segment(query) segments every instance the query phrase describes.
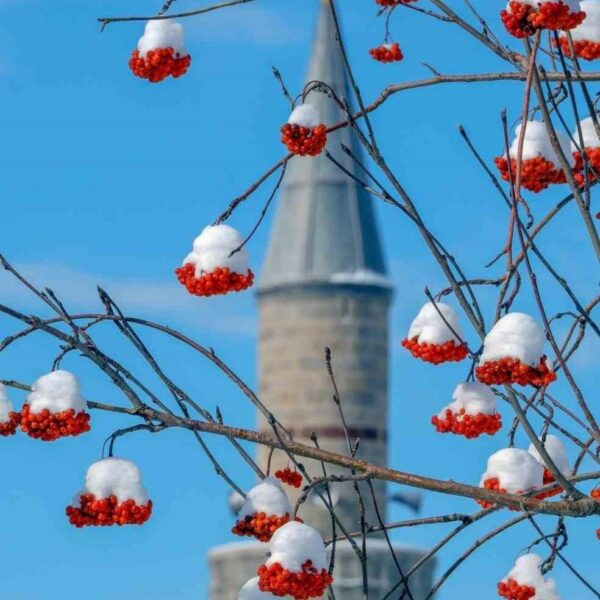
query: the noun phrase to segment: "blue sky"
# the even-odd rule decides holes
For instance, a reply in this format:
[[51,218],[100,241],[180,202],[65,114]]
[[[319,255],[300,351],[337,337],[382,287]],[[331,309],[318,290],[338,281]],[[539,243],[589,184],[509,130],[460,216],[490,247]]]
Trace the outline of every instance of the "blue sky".
[[[171,274],[202,227],[283,153],[277,133],[289,110],[270,71],[276,65],[292,91],[300,92],[318,1],[264,0],[186,21],[186,40],[194,60],[186,77],[154,86],[131,76],[126,61],[141,32],[142,24],[113,24],[100,34],[96,16],[154,12],[160,3],[107,0],[0,0],[0,165],[0,250],[38,284],[52,286],[74,310],[96,310],[95,283],[100,283],[131,313],[153,318],[181,329],[217,351],[247,382],[255,383],[256,306],[253,294],[204,300],[187,297]],[[2,441],[2,483],[0,501],[2,597],[18,600],[80,597],[82,589],[91,600],[143,597],[150,600],[205,598],[208,582],[205,555],[210,546],[231,541],[226,488],[186,433],[136,434],[117,442],[116,452],[139,462],[157,509],[151,522],[144,528],[75,531],[68,526],[62,510],[81,483],[87,464],[99,457],[103,438],[128,420],[95,414],[92,434],[46,446],[21,436]],[[517,118],[521,104],[519,83],[486,83],[410,91],[391,98],[372,118],[383,152],[431,226],[473,276],[483,273],[482,266],[503,246],[506,209],[473,160],[456,130],[463,123],[487,159],[500,152],[499,110],[508,106],[510,122]],[[465,365],[434,368],[414,362],[399,345],[408,323],[424,300],[423,287],[440,288],[444,280],[413,227],[392,207],[377,206],[390,272],[397,288],[392,314],[390,464],[398,469],[477,483],[487,456],[505,443],[503,437],[473,442],[435,435],[428,420],[449,398],[455,384],[465,376]],[[503,71],[501,62],[449,26],[408,11],[398,11],[392,28],[407,60],[387,67],[373,62],[366,51],[383,38],[383,24],[370,1],[342,0],[340,4],[351,58],[367,101],[374,99],[387,84],[430,76],[422,62],[446,73]],[[234,387],[201,359],[152,334],[147,339],[167,369],[200,402],[211,408],[218,404],[229,422],[251,426],[254,413]],[[525,525],[491,543],[451,578],[440,598],[494,597],[496,583],[535,534]],[[586,300],[597,290],[597,279],[588,275],[595,267],[574,206],[540,238],[543,248]],[[30,381],[47,370],[58,348],[40,335],[0,356],[0,377]],[[595,523],[573,523],[568,555],[597,584]],[[119,394],[84,362],[72,357],[63,365],[81,375],[87,398],[119,403]],[[588,341],[575,363],[585,393],[595,392],[598,345]],[[0,301],[27,311],[44,310],[0,273]],[[427,515],[474,509],[473,502],[428,494],[423,507]],[[257,218],[268,191],[265,187],[231,218],[232,225],[247,231]],[[107,327],[99,331],[99,340],[144,375],[143,363]],[[242,486],[251,486],[252,476],[219,439],[210,443]],[[433,527],[394,533],[394,539],[429,547],[447,530]],[[583,600],[590,594],[559,566],[555,572],[565,598]],[[269,226],[269,219],[249,246],[255,270],[259,270]],[[475,528],[439,556],[444,566],[485,528]],[[553,190],[530,199],[535,213],[540,217],[562,194]],[[542,276],[551,309],[570,307],[559,289]],[[15,323],[0,317],[0,338],[15,331]],[[496,2],[484,10],[499,34]],[[554,390],[567,402],[573,402],[568,388],[559,381]],[[177,7],[187,9],[209,2],[179,0]],[[484,293],[489,321],[493,307],[493,294]],[[391,509],[393,520],[409,516],[402,508]],[[536,311],[524,298],[514,308]]]

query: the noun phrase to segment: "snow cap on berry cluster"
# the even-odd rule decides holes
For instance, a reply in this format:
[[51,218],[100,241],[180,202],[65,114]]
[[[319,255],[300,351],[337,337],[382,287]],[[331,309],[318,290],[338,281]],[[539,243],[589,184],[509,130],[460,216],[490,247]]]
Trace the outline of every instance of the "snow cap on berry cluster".
[[[553,163],[558,168],[560,168],[560,162],[553,148],[544,123],[540,121],[527,121],[523,146],[522,159],[523,161],[535,158],[541,156]],[[558,131],[556,133],[563,153],[572,167],[575,163],[570,150],[570,138]],[[517,159],[518,153],[519,140],[522,124],[517,126],[515,133],[515,138],[509,150],[510,158]]]
[[526,314],[515,312],[506,315],[499,320],[485,337],[483,350],[480,360],[480,364],[508,357],[519,359],[523,363],[530,366],[538,366],[544,351],[545,336],[542,328],[533,318]]
[[442,344],[449,341],[453,341],[457,343],[462,343],[455,333],[462,336],[458,315],[451,306],[440,302],[435,303],[429,302],[422,307],[417,316],[413,321],[410,326],[407,338],[410,339],[417,337],[419,343]]
[[262,482],[250,490],[238,514],[238,518],[241,520],[260,512],[273,516],[282,517],[288,514],[292,514],[293,510],[286,493],[277,479],[268,475]]
[[268,567],[278,562],[283,568],[293,572],[301,572],[303,564],[310,560],[313,567],[319,571],[326,568],[327,564],[324,542],[320,533],[311,526],[295,521],[290,521],[275,531],[270,542],[270,551],[271,555],[266,564]]
[[58,413],[72,409],[77,413],[85,411],[87,406],[86,402],[80,392],[80,385],[78,380],[72,373],[62,370],[57,370],[43,376],[36,380],[32,386],[32,392],[28,395],[27,400],[32,414],[38,414],[46,409],[51,413]]
[[288,124],[295,125],[311,129],[321,124],[320,118],[318,112],[314,106],[310,104],[301,104],[293,110],[288,120]]
[[[247,582],[240,590],[238,597],[238,600],[274,600],[278,597],[269,592],[264,592],[260,590],[258,585],[259,577],[255,577]],[[290,598],[288,595],[283,598]]]
[[[596,130],[592,117],[581,120],[579,125],[581,130],[584,148],[596,148],[600,147],[600,139]],[[579,129],[575,129],[572,136],[571,148],[572,152],[580,152],[579,144],[580,146],[579,137]],[[600,113],[596,116],[600,121]]]
[[0,425],[9,421],[9,413],[13,411],[13,407],[9,399],[6,391],[6,387],[0,382]]
[[480,486],[484,486],[485,480],[497,478],[501,489],[505,489],[507,493],[524,493],[536,488],[542,487],[544,470],[541,464],[528,452],[522,449],[506,448],[495,453],[489,457],[486,470],[481,479]]
[[[540,4],[544,4],[548,2],[557,2],[558,0],[516,0],[521,4],[531,6],[537,10],[540,6]],[[579,0],[560,0],[564,4],[568,6],[571,12],[578,12],[584,8],[582,7],[581,9]],[[506,10],[510,11],[511,7],[511,1],[509,1],[506,7]],[[581,2],[582,6],[585,2]]]
[[588,41],[596,43],[600,43],[600,0],[583,0],[580,4],[580,9],[586,13],[586,17],[584,21],[570,32],[574,41]]
[[[544,443],[544,446],[546,451],[561,474],[568,477],[572,474],[572,472],[563,442],[556,436],[548,434]],[[543,465],[546,466],[543,461],[538,451],[532,442],[527,451]]]
[[466,382],[458,385],[454,391],[453,396],[454,401],[443,408],[437,416],[442,419],[446,417],[446,410],[450,410],[453,414],[458,414],[463,408],[466,414],[471,415],[483,414],[490,415],[496,413],[496,400],[492,390],[489,386],[476,382]]
[[207,226],[193,242],[193,251],[183,260],[183,265],[192,263],[195,267],[196,275],[200,277],[203,273],[209,273],[218,268],[228,268],[233,272],[240,274],[246,274],[248,269],[248,254],[244,247],[230,257],[231,252],[237,248],[243,243],[243,239],[239,232],[230,226],[225,224],[214,226]]
[[[96,499],[105,499],[113,495],[117,497],[119,503],[129,500],[133,500],[139,505],[146,505],[150,499],[142,481],[140,471],[136,464],[129,460],[115,457],[110,457],[93,463],[88,469],[86,475],[84,489],[80,491],[79,495],[88,494],[93,494]],[[75,499],[74,505],[78,505],[78,496]]]
[[181,24],[169,19],[160,19],[158,20],[149,20],[146,25],[143,36],[139,39],[137,47],[141,57],[145,58],[149,51],[161,48],[172,48],[176,57],[183,57],[188,55],[184,45],[183,36],[183,28]]
[[561,600],[556,588],[556,582],[552,579],[544,579],[541,570],[542,558],[535,554],[526,554],[517,559],[513,568],[508,575],[503,581],[505,582],[509,579],[514,579],[520,586],[527,586],[535,588],[536,593],[531,600]]

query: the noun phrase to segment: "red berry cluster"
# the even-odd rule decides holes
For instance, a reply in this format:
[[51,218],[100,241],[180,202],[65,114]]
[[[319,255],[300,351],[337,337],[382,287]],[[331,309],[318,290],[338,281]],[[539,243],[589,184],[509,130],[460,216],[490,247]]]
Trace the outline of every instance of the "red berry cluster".
[[191,55],[180,57],[175,54],[173,48],[158,48],[147,52],[146,57],[142,57],[137,49],[133,51],[129,62],[129,66],[132,72],[137,76],[148,80],[153,83],[160,82],[170,75],[175,78],[185,74],[189,67],[191,62]]
[[538,9],[518,1],[512,0],[508,10],[502,10],[500,14],[502,22],[509,33],[518,38],[523,38],[531,35],[540,29],[559,30],[570,30],[581,24],[586,17],[586,13],[581,11],[571,12],[570,7],[559,0],[555,2],[540,2]]
[[259,579],[258,588],[264,592],[269,592],[279,597],[290,595],[296,600],[305,600],[311,598],[320,598],[324,595],[325,591],[332,583],[333,579],[327,570],[323,569],[319,572],[316,568],[312,566],[312,561],[308,560],[302,566],[302,571],[298,573],[287,570],[279,563],[275,563],[270,566],[261,565],[257,572]]
[[26,433],[30,437],[44,441],[54,441],[62,437],[75,436],[88,432],[90,429],[90,415],[83,411],[76,414],[74,409],[70,409],[57,413],[51,413],[47,408],[36,414],[30,412],[30,408],[28,404],[24,404],[22,409],[20,425],[22,431]]
[[477,367],[475,372],[478,380],[482,383],[489,385],[517,384],[524,386],[528,384],[540,387],[551,383],[557,379],[556,373],[548,368],[546,361],[546,357],[542,356],[539,364],[536,368],[522,363],[518,358],[508,357],[493,361],[488,361]]
[[458,414],[453,413],[451,409],[447,408],[445,412],[444,418],[439,418],[437,415],[432,417],[431,422],[439,433],[452,433],[465,436],[468,439],[474,439],[483,434],[493,435],[501,429],[502,425],[501,415],[499,413],[487,414],[479,413],[475,415],[467,414],[464,408],[460,410]]
[[284,469],[275,471],[275,477],[282,481],[284,483],[296,488],[300,488],[302,484],[303,479],[301,474],[296,470],[292,470],[288,467]]
[[[498,477],[495,477],[486,479],[483,483],[483,488],[487,489],[502,493],[507,493],[506,489],[500,487],[500,483]],[[492,507],[494,503],[488,501],[477,499],[477,503],[485,509]],[[521,490],[514,493],[517,494],[522,494]],[[508,509],[516,511],[517,509],[512,508]]]
[[403,4],[408,4],[411,2],[417,1],[415,0],[376,0],[376,3],[381,6],[387,7],[391,7],[396,6]]
[[590,496],[596,500],[600,501],[600,488],[596,488],[591,492]]
[[536,589],[533,587],[519,584],[515,579],[508,579],[507,581],[498,583],[498,595],[508,600],[529,600],[536,595]]
[[[545,492],[538,493],[535,497],[540,500],[543,500],[563,493],[563,488],[559,487]],[[547,485],[555,482],[555,477],[549,469],[545,468],[543,478],[543,484]]]
[[[243,537],[254,537],[260,541],[265,542],[269,541],[275,531],[290,521],[292,517],[287,513],[281,517],[274,515],[268,515],[262,511],[248,516],[243,519],[237,521],[235,526],[232,529],[232,534]],[[303,522],[298,517],[296,521]]]
[[[573,40],[573,46],[577,57],[590,61],[600,58],[600,43],[587,40],[581,40],[577,41]],[[560,45],[562,50],[565,55],[571,57],[571,49],[566,37],[560,37]],[[555,47],[557,43],[553,40]]]
[[120,502],[115,495],[99,500],[92,494],[81,494],[78,507],[72,506],[66,506],[66,513],[71,524],[78,528],[86,526],[105,526],[134,524],[141,525],[150,518],[152,511],[152,500],[145,505],[139,505],[132,499]]
[[[566,178],[564,173],[561,169],[557,169],[554,163],[541,156],[522,161],[521,168],[521,186],[526,189],[536,193],[538,193],[553,184],[561,184],[566,182]],[[517,167],[517,160],[511,158],[510,165],[510,172],[508,162],[505,157],[496,157],[494,161],[501,174],[502,179],[506,181],[510,181],[510,173],[512,172],[513,183],[515,182]]]
[[20,413],[15,412],[11,411],[8,415],[8,419],[5,423],[0,423],[0,435],[5,437],[9,436],[14,435],[21,422],[21,417]]
[[466,344],[456,344],[453,340],[440,344],[431,344],[424,342],[420,343],[417,337],[410,339],[403,339],[402,346],[409,350],[413,356],[429,363],[435,364],[439,364],[447,362],[458,362],[463,360],[468,355],[468,350]]
[[253,272],[249,269],[246,275],[233,272],[228,268],[218,268],[209,273],[205,273],[201,276],[197,277],[195,271],[195,265],[188,263],[174,271],[180,283],[185,286],[191,294],[199,296],[209,296],[226,294],[232,291],[238,292],[246,289],[252,286],[254,278]]
[[[584,171],[584,163],[582,154],[579,152],[574,152],[573,156],[575,160],[574,177],[578,184],[582,187],[586,185],[586,179]],[[600,148],[598,147],[594,148],[586,147],[585,152],[589,164],[596,172],[600,172]],[[596,180],[596,176],[592,171],[588,171],[588,179],[591,183]]]
[[391,44],[384,44],[376,48],[370,49],[369,52],[374,59],[380,62],[385,63],[400,61],[404,59],[402,52],[398,43]]
[[325,147],[327,139],[327,133],[326,126],[322,124],[312,128],[303,127],[298,125],[286,123],[281,128],[281,140],[293,154],[303,156],[316,156],[320,154]]

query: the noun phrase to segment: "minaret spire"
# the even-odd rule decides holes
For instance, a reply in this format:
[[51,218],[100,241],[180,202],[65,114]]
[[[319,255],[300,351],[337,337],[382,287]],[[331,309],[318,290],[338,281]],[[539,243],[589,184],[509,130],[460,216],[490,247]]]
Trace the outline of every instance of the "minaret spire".
[[[330,283],[348,283],[387,286],[386,270],[374,212],[371,199],[364,189],[322,154],[317,157],[294,157],[288,166],[259,286],[260,293],[290,286],[319,285]],[[331,86],[339,97],[351,101],[342,54],[336,39],[336,31],[329,0],[322,0],[319,20],[306,82],[321,81]],[[327,150],[348,170],[359,175],[353,160],[342,151],[340,143],[351,148],[356,157],[362,155],[354,133],[348,126],[329,135]],[[343,119],[343,113],[334,101],[325,94],[313,90],[308,96],[307,102],[315,106],[325,124],[331,125]]]

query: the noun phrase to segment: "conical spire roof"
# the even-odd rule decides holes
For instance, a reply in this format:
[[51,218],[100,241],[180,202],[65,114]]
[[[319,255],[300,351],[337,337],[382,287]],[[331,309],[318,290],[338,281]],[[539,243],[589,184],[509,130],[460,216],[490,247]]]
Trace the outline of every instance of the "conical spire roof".
[[[367,192],[322,154],[317,157],[293,157],[288,165],[259,285],[259,293],[290,286],[334,284],[347,284],[389,287],[379,235],[371,198]],[[307,81],[322,81],[330,85],[339,97],[350,100],[349,89],[345,74],[343,59],[336,38],[335,28],[328,0],[322,0],[316,38],[314,43]],[[348,126],[329,135],[327,149],[349,171],[364,179],[352,159],[341,150],[340,143],[350,147],[356,156],[363,156],[355,135]],[[333,99],[320,92],[310,92],[307,101],[316,107],[324,123],[330,125],[342,120],[343,114]]]

